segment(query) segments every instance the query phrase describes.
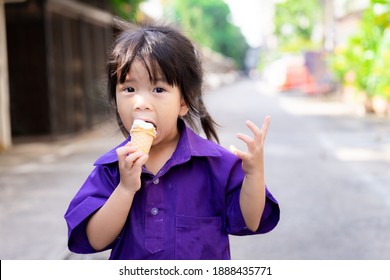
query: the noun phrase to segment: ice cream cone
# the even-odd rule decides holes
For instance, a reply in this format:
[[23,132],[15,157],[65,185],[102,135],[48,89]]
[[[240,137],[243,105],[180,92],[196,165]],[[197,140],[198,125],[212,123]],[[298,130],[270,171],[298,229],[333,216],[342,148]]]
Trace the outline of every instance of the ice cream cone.
[[154,126],[150,123],[140,120],[135,120],[132,127],[130,131],[131,141],[136,147],[139,150],[146,154],[148,154],[150,150],[153,141],[156,137],[156,131]]

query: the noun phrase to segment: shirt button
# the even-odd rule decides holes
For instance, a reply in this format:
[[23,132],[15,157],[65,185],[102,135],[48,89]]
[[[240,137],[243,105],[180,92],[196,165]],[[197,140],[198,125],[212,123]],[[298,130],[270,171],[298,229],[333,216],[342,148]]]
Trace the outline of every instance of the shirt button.
[[157,215],[159,211],[158,208],[152,208],[151,210],[151,214],[155,216]]
[[156,185],[159,184],[159,178],[158,178],[154,180],[153,183],[154,184]]

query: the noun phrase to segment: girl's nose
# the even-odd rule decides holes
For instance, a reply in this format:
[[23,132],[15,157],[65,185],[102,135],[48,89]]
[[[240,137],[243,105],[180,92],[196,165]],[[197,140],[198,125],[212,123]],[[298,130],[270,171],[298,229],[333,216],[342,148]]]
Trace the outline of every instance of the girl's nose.
[[137,96],[136,94],[135,102],[134,106],[136,110],[150,110],[151,108],[151,106],[147,97],[143,94],[138,94]]

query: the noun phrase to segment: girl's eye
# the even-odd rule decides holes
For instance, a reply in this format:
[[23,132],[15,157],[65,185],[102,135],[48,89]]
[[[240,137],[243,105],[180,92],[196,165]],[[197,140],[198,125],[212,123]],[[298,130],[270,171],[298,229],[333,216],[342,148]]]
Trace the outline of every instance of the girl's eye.
[[153,89],[153,92],[158,93],[163,93],[165,90],[164,89],[160,87],[157,87]]
[[130,87],[127,87],[122,90],[127,93],[131,93],[135,91],[134,88]]

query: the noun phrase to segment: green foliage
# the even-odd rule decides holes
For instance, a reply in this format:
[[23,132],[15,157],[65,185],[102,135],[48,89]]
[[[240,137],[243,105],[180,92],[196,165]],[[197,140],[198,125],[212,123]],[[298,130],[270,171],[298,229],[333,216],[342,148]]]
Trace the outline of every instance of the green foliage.
[[344,48],[336,50],[335,54],[332,59],[332,68],[342,82],[342,83],[351,85],[370,96],[378,95],[385,97],[390,100],[390,2],[382,0],[371,0],[369,8],[364,11],[362,21],[356,35],[350,38],[347,44]]
[[248,48],[246,41],[239,28],[230,23],[230,10],[227,4],[222,0],[170,0],[170,6],[173,13],[172,20],[176,22],[187,32],[189,37],[201,45],[206,46],[215,51],[232,58],[236,63],[238,67],[242,68],[245,55]]
[[136,21],[136,20],[139,4],[145,1],[146,0],[110,0],[114,13],[120,17],[124,19],[129,20]]
[[274,20],[275,28],[275,34],[278,39],[278,43],[281,51],[288,52],[298,52],[304,49],[314,49],[319,47],[312,42],[313,29],[320,18],[321,9],[318,0],[287,0],[283,2],[277,3],[275,7],[275,16]]

